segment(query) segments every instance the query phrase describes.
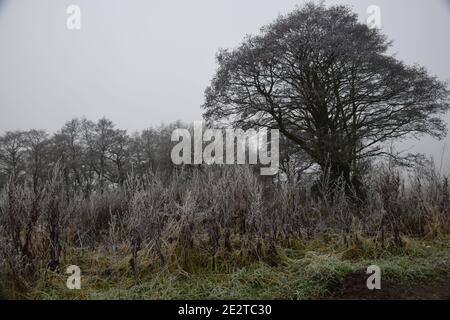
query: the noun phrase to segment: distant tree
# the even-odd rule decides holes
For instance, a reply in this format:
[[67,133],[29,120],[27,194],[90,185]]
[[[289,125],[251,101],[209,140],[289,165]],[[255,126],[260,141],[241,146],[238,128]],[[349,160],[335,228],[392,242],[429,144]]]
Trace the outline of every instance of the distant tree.
[[95,124],[94,129],[94,148],[95,160],[96,160],[94,168],[96,169],[98,175],[99,181],[100,190],[103,191],[104,189],[106,176],[108,168],[107,169],[108,163],[108,154],[111,148],[114,143],[115,130],[114,125],[111,121],[105,118],[102,118]]
[[150,128],[143,131],[140,136],[139,142],[142,154],[141,163],[141,169],[146,173],[155,173],[157,165],[157,159],[158,137],[158,132],[155,128]]
[[384,148],[386,144],[396,140],[426,134],[440,139],[446,135],[445,122],[439,117],[449,110],[449,92],[444,83],[429,75],[424,67],[407,65],[386,53],[391,43],[378,31],[358,22],[358,17],[349,8],[342,6],[327,7],[310,3],[262,28],[259,35],[248,36],[240,47],[232,50],[221,50],[217,56],[218,70],[205,94],[204,117],[209,120],[226,120],[236,127],[247,128],[275,128],[296,144],[335,181],[342,176],[349,185],[358,183],[359,164],[378,156],[392,156]]
[[45,179],[45,174],[48,168],[47,165],[48,161],[46,161],[47,154],[49,143],[49,137],[45,130],[33,130],[28,131],[23,134],[24,144],[27,149],[28,160],[27,161],[32,179],[32,187],[35,193],[38,191],[39,184]]
[[110,152],[113,145],[116,132],[114,124],[109,119],[103,118],[94,123],[91,121],[83,119],[81,123],[81,130],[84,144],[86,149],[84,157],[84,163],[86,176],[85,177],[90,187],[94,184],[98,185],[101,192],[103,192],[107,182],[112,180],[109,175],[111,162],[110,159]]
[[25,169],[25,162],[24,155],[25,157],[26,148],[24,132],[20,131],[9,131],[4,134],[4,136],[0,137],[0,163],[2,171],[6,174],[7,178],[16,181],[20,172]]
[[156,128],[149,128],[143,131],[139,134],[135,134],[131,140],[130,150],[130,156],[132,160],[133,172],[139,175],[142,180],[147,175],[153,175],[157,173],[165,173],[170,172],[173,168],[173,164],[171,158],[171,150],[174,144],[171,141],[171,133],[177,128],[187,128],[189,125],[179,122],[166,125],[162,125]]
[[279,151],[280,153],[279,158],[280,172],[284,173],[287,181],[294,182],[298,182],[304,172],[312,167],[314,163],[306,153],[301,149],[299,145],[282,135],[280,136]]
[[83,156],[85,151],[84,149],[81,132],[81,123],[79,119],[74,118],[66,123],[58,133],[53,137],[54,145],[53,147],[56,152],[57,161],[61,161],[65,179],[67,185],[71,184],[74,188],[82,188],[84,184],[83,173]]
[[114,131],[112,139],[112,143],[110,147],[109,153],[109,157],[111,161],[114,165],[112,170],[111,177],[113,177],[113,181],[117,183],[122,186],[125,181],[126,177],[126,173],[128,166],[129,162],[130,142],[129,138],[125,130],[118,130],[120,129]]

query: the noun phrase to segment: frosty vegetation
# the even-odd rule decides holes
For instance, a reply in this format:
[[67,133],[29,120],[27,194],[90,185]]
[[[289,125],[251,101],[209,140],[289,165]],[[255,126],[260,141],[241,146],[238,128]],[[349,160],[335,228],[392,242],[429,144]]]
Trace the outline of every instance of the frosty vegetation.
[[280,130],[280,172],[274,176],[260,176],[258,165],[175,165],[170,158],[172,148],[171,135],[176,128],[193,128],[189,125],[175,123],[129,135],[104,118],[94,122],[84,119],[72,119],[53,135],[41,130],[5,132],[0,139],[0,281],[25,291],[36,272],[61,271],[61,261],[73,251],[116,253],[128,258],[127,273],[138,274],[138,259],[144,260],[149,270],[176,270],[187,273],[201,269],[222,270],[224,265],[238,267],[259,261],[275,266],[278,262],[278,250],[325,235],[332,236],[341,246],[351,246],[365,238],[379,248],[403,247],[405,238],[431,239],[449,234],[450,202],[448,176],[436,169],[431,161],[419,163],[390,151],[386,146],[400,139],[428,135],[438,138],[446,136],[446,127],[441,117],[449,108],[447,85],[429,75],[424,68],[407,66],[386,54],[389,43],[383,35],[357,22],[357,17],[347,8],[308,4],[262,29],[261,35],[248,37],[238,49],[221,51],[218,56],[218,71],[206,93],[205,120],[223,121],[237,129],[266,128]]

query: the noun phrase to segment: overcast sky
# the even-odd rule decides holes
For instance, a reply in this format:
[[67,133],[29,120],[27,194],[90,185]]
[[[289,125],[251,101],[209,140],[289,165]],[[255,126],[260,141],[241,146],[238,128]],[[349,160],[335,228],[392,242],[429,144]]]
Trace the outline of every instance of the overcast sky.
[[[105,116],[115,122],[118,126],[131,132],[164,122],[200,120],[204,91],[215,71],[215,55],[218,49],[237,46],[247,33],[256,33],[261,26],[274,20],[278,15],[288,12],[305,1],[285,0],[16,0],[0,0],[0,134],[7,130],[41,128],[54,132],[71,118],[84,116],[93,120]],[[328,0],[326,4],[348,4],[359,14],[362,22],[366,20],[366,10],[369,5],[378,5],[381,9],[382,29],[394,43],[393,50],[399,58],[409,63],[419,63],[443,80],[450,80],[450,0]],[[439,158],[445,142],[450,154],[450,141],[437,143],[426,139],[418,143],[409,143],[415,150],[430,153]],[[66,27],[66,8],[73,3],[81,8],[81,31],[69,31]]]

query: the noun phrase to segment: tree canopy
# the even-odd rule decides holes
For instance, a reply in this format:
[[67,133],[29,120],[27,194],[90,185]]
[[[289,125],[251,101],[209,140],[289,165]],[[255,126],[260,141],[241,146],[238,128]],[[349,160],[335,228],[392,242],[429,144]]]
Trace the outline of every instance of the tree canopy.
[[366,159],[387,154],[385,147],[386,143],[399,139],[429,135],[439,139],[446,135],[446,126],[441,117],[449,108],[449,92],[445,83],[430,75],[425,68],[417,65],[409,66],[388,53],[391,42],[377,29],[371,29],[359,22],[357,15],[345,6],[328,7],[310,3],[262,28],[258,35],[247,36],[239,47],[229,50],[220,50],[217,56],[218,70],[205,94],[204,117],[209,120],[227,120],[235,127],[248,128],[264,127],[277,129],[310,156],[324,170],[329,170],[333,176],[342,176],[349,180],[357,165]]

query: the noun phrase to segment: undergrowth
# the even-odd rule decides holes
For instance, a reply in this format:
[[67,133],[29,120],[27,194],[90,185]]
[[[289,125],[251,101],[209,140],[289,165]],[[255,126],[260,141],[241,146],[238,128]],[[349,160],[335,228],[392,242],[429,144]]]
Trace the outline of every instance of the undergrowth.
[[[276,262],[268,263],[258,261],[250,262],[246,265],[239,265],[231,256],[229,261],[224,261],[214,267],[206,265],[189,272],[168,267],[160,268],[147,264],[145,249],[138,255],[137,273],[130,272],[128,267],[129,257],[119,250],[115,253],[99,250],[88,250],[72,249],[64,256],[62,266],[74,264],[80,266],[82,273],[82,287],[79,291],[66,289],[67,276],[62,268],[55,271],[40,270],[32,281],[22,285],[26,287],[22,292],[3,292],[9,298],[44,299],[309,299],[326,298],[345,277],[354,272],[365,271],[368,266],[374,264],[380,266],[382,273],[382,280],[400,284],[411,284],[443,278],[450,279],[450,239],[427,241],[404,239],[405,245],[402,249],[393,247],[389,248],[376,247],[368,238],[357,246],[330,245],[329,239],[319,238],[311,241],[294,243],[291,248],[276,248]],[[192,264],[197,259],[194,254]]]

